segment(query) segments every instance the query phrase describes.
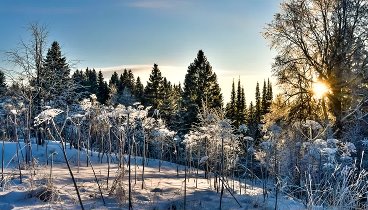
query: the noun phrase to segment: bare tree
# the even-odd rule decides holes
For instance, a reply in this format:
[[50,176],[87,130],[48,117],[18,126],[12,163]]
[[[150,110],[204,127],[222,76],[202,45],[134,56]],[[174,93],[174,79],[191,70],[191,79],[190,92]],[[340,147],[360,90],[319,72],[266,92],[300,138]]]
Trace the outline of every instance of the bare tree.
[[[47,41],[48,32],[45,26],[40,25],[37,23],[32,23],[28,25],[28,30],[30,34],[30,38],[29,41],[21,40],[19,46],[12,50],[6,52],[6,56],[9,63],[14,65],[16,68],[12,70],[10,74],[13,81],[18,81],[16,80],[21,79],[23,84],[24,78],[27,84],[34,87],[30,93],[24,94],[29,107],[31,108],[35,108],[32,113],[31,109],[29,111],[29,115],[28,119],[33,119],[34,115],[41,112],[40,82],[40,74],[42,70],[43,64],[44,54]],[[30,131],[31,126],[33,122],[29,122],[27,130]],[[38,143],[41,143],[38,137]]]
[[[265,37],[271,41],[271,47],[277,50],[278,54],[274,67],[274,73],[278,77],[279,83],[284,84],[289,88],[294,88],[303,87],[302,92],[309,91],[307,85],[299,86],[294,81],[306,81],[311,83],[319,80],[324,83],[330,88],[327,94],[329,110],[334,119],[334,129],[337,138],[341,138],[343,133],[343,125],[349,120],[344,116],[349,116],[350,111],[357,113],[367,100],[367,94],[361,94],[368,88],[361,83],[367,83],[368,60],[367,44],[368,34],[368,2],[365,0],[286,0],[281,6],[281,12],[275,15],[273,21],[266,27]],[[291,98],[294,93],[287,93]]]

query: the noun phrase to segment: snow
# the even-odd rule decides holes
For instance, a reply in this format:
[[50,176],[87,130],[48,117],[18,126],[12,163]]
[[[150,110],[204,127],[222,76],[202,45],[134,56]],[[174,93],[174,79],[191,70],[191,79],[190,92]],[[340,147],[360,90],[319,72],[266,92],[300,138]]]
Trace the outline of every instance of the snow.
[[[0,210],[15,209],[80,209],[76,193],[63,157],[60,142],[47,141],[44,147],[32,144],[32,152],[35,159],[36,167],[22,168],[23,183],[19,182],[18,160],[16,154],[16,142],[4,142],[5,181],[0,193]],[[147,159],[145,171],[144,189],[141,189],[142,158],[131,156],[131,164],[133,207],[136,210],[151,209],[169,209],[174,206],[178,209],[183,209],[184,181],[184,166],[178,166],[179,175],[177,175],[177,164],[163,161],[161,167],[161,172],[158,172],[159,160]],[[120,174],[118,164],[112,163],[110,170],[110,177],[108,181],[109,191],[107,187],[107,178],[108,168],[106,155],[100,160],[97,152],[92,152],[92,163],[102,189],[103,195],[106,201],[106,205],[103,204],[91,167],[86,165],[86,151],[82,150],[79,171],[77,165],[77,156],[78,150],[72,149],[67,145],[67,156],[71,164],[74,175],[76,179],[85,209],[127,209],[128,205],[127,198],[128,194],[128,173],[126,169],[122,182],[123,189],[117,186],[115,196],[110,194],[110,190],[116,177]],[[198,181],[196,189],[196,168],[188,168],[187,195],[187,209],[218,209],[220,194],[213,189],[213,179],[208,180],[204,178],[204,171],[199,171]],[[229,193],[225,193],[223,200],[223,209],[274,209],[275,198],[272,194],[263,202],[262,188],[247,183],[246,193],[244,196],[244,181],[242,185],[242,195],[239,191],[239,182],[228,179],[229,187],[235,186],[235,196],[243,207],[239,206]],[[278,202],[278,209],[305,209],[301,203],[287,197],[281,197]],[[45,189],[52,189],[53,195],[51,200],[45,202],[39,199],[41,193],[46,193]],[[52,181],[49,179],[52,153],[53,155]],[[24,143],[19,142],[20,149],[25,147]],[[20,156],[24,155],[25,150],[21,150]],[[202,157],[201,163],[205,161],[206,157]],[[135,170],[138,174],[135,182]],[[114,156],[111,161],[117,161]],[[137,161],[137,166],[133,165]]]

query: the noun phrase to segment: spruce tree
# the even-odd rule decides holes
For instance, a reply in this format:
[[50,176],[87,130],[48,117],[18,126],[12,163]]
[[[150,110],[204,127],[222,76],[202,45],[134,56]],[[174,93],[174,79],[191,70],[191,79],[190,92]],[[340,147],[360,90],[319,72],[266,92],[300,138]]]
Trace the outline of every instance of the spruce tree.
[[42,70],[40,71],[39,80],[41,88],[40,92],[41,96],[47,102],[53,101],[55,106],[59,106],[63,105],[70,104],[74,98],[74,87],[72,81],[70,77],[70,69],[65,57],[62,56],[61,49],[58,42],[54,41],[48,51],[45,58]]
[[144,96],[144,88],[143,84],[142,84],[139,76],[138,76],[135,83],[135,87],[134,94],[136,98],[140,101],[142,101],[142,100]]
[[261,119],[261,114],[262,116],[261,109],[261,102],[260,93],[259,84],[257,81],[255,96],[255,119],[257,123],[260,123]]
[[7,90],[7,86],[5,82],[6,79],[3,71],[0,71],[0,96],[1,96],[5,94]]
[[241,124],[246,124],[247,118],[247,112],[246,101],[244,89],[242,86],[241,91],[241,101],[242,117],[243,117],[242,120]]
[[184,89],[182,97],[182,102],[183,124],[182,128],[185,133],[192,127],[193,123],[199,122],[197,116],[200,109],[204,106],[210,108],[221,109],[223,101],[221,91],[219,86],[217,82],[217,78],[216,74],[212,72],[212,67],[208,61],[202,50],[201,49],[198,53],[196,58],[193,63],[190,64],[188,68],[184,83]]
[[135,87],[135,79],[133,74],[131,70],[128,70],[128,73],[126,82],[126,86],[128,89],[132,97],[133,93],[134,95]]
[[156,109],[159,109],[163,102],[163,94],[164,96],[163,90],[164,92],[163,83],[163,78],[157,64],[154,64],[153,68],[146,86],[144,90],[144,105],[148,106],[152,106],[151,111],[151,112]]
[[119,76],[115,70],[111,76],[109,83],[110,88],[113,84],[116,88],[118,88],[120,80],[119,82]]
[[255,109],[253,103],[253,101],[251,101],[249,107],[247,117],[247,124],[249,129],[248,130],[248,135],[249,135],[254,138],[255,136],[255,125],[257,124],[256,122]]
[[[217,77],[216,73],[212,73],[214,74],[209,78],[208,82],[210,86],[209,87],[209,92],[208,96],[204,96],[207,100],[207,106],[211,108],[221,110],[223,106],[223,99],[220,86],[219,85],[217,81]],[[206,87],[206,84],[204,84],[204,87]]]
[[250,123],[254,122],[255,120],[256,122],[255,112],[254,105],[253,107],[253,102],[251,101],[249,106],[248,117],[247,121]]
[[231,120],[234,127],[237,128],[242,124],[246,124],[246,114],[247,116],[246,109],[247,111],[244,93],[244,89],[241,85],[241,82],[239,78],[237,85],[237,89],[235,89],[235,84],[233,80],[232,86],[231,97],[231,101],[227,104],[226,109],[226,117]]
[[173,87],[169,81],[167,81],[166,77],[164,77],[163,82],[163,102],[160,108],[161,117],[167,121],[165,122],[169,122],[174,115],[175,108],[174,93]]
[[84,85],[86,81],[86,78],[82,70],[78,70],[78,69],[73,73],[72,78],[73,83],[76,88],[75,91],[76,95],[76,99],[79,100],[86,97],[86,89]]
[[120,84],[118,88],[118,91],[121,95],[124,92],[129,80],[129,74],[127,69],[124,69],[123,73],[121,74],[119,80],[121,81],[119,82]]
[[261,115],[263,115],[267,113],[268,111],[268,104],[267,89],[267,85],[265,79],[264,82],[262,90],[261,106]]
[[85,85],[89,93],[89,95],[92,94],[97,94],[98,85],[97,74],[95,69],[90,70],[87,68],[85,73],[86,75],[86,80],[84,85]]
[[109,98],[109,89],[107,84],[104,80],[103,74],[100,70],[98,73],[97,85],[98,83],[97,90],[97,94],[96,92],[97,99],[101,104],[105,104]]
[[236,123],[234,124],[235,128],[236,128],[240,127],[238,126],[245,123],[245,115],[247,115],[243,112],[245,111],[244,107],[245,103],[245,99],[244,92],[242,92],[241,82],[239,78],[238,83],[237,89],[236,102]]
[[229,104],[228,102],[225,109],[225,114],[226,118],[231,120],[233,122],[235,121],[236,107],[236,99],[235,84],[233,79],[232,85],[231,96]]
[[272,85],[268,77],[267,86],[267,114],[270,110],[270,109],[272,102],[273,98]]

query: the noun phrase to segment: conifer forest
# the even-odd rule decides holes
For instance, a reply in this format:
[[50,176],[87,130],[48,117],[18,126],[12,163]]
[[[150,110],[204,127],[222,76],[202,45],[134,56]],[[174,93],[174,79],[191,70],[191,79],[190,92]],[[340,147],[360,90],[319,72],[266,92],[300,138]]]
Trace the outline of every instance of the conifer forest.
[[[177,82],[170,81],[161,69],[159,58],[147,71],[148,79],[142,79],[134,68],[124,68],[107,73],[96,66],[78,68],[73,57],[64,51],[64,42],[50,40],[50,34],[54,34],[52,24],[45,25],[41,22],[28,22],[22,33],[12,35],[22,38],[0,53],[0,58],[6,65],[0,67],[0,146],[1,150],[0,209],[134,209],[163,210],[220,209],[351,209],[368,209],[368,54],[368,0],[281,0],[277,11],[258,34],[268,45],[274,54],[268,77],[260,78],[252,88],[248,80],[235,74],[226,89],[220,85],[223,75],[212,63],[217,63],[206,55],[212,50],[198,47],[182,70],[186,75]],[[152,1],[138,1],[144,6],[159,6],[144,3]],[[215,36],[203,33],[191,36]]]

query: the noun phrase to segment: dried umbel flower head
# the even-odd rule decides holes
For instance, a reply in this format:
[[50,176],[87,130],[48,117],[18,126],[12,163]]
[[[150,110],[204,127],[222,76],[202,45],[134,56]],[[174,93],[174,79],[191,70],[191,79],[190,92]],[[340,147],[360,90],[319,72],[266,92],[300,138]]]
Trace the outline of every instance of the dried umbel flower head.
[[48,121],[52,119],[63,112],[63,110],[57,109],[49,109],[42,111],[40,114],[35,117],[35,118],[34,126],[37,126],[41,124],[46,121]]

